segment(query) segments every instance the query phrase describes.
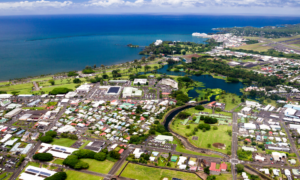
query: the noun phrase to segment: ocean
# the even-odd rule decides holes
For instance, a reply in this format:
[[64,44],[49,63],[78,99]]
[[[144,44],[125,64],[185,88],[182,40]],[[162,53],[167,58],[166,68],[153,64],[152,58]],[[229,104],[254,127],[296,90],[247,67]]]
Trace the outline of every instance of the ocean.
[[[148,45],[158,39],[174,41],[191,41],[200,43],[206,40],[190,36],[194,32],[203,32],[207,33],[214,32],[212,28],[222,27],[245,26],[251,26],[260,27],[270,25],[293,24],[300,23],[300,17],[274,17],[224,16],[182,15],[178,16],[174,15],[45,15],[43,16],[4,16],[0,17],[0,81],[31,76],[50,74],[75,70],[81,70],[87,65],[110,65],[130,61],[141,58],[139,53],[143,47]],[[125,45],[131,44],[142,46],[139,48],[130,48]]]

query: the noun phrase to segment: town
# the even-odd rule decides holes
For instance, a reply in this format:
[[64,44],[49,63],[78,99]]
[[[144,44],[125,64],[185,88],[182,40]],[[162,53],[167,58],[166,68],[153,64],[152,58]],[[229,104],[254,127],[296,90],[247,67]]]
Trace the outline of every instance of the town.
[[[299,59],[235,51],[232,47],[243,47],[247,38],[225,34],[212,35],[194,34],[196,36],[203,36],[213,39],[214,43],[199,47],[199,52],[194,49],[197,45],[157,40],[150,48],[160,48],[167,44],[171,48],[182,47],[174,54],[150,53],[148,58],[109,67],[88,67],[78,72],[73,71],[66,73],[11,81],[0,85],[0,127],[1,131],[0,178],[5,179],[33,180],[70,179],[149,179],[177,180],[184,179],[223,179],[244,179],[300,179],[299,165],[300,161],[299,151],[300,147],[300,112]],[[219,73],[210,62],[236,72],[227,75]],[[247,75],[245,71],[250,74],[248,78],[236,77],[239,73]],[[216,87],[222,83],[224,87]],[[207,78],[200,80],[196,78]]]

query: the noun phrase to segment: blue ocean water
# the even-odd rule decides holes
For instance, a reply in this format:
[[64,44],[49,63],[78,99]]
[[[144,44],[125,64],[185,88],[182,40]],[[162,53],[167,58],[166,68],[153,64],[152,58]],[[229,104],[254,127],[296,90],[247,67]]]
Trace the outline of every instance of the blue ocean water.
[[194,32],[213,32],[212,28],[221,27],[246,26],[254,26],[258,27],[270,25],[293,24],[300,23],[300,17],[259,17],[237,16],[215,16],[183,15],[179,16],[171,15],[50,15],[47,16],[6,16],[0,17],[0,80],[6,80],[16,78],[68,71],[73,70],[79,70],[83,68],[87,65],[109,65],[141,58],[138,54],[141,49],[130,48],[125,46],[130,43],[137,45],[144,46],[148,45],[157,39],[176,41],[191,41],[201,43],[206,39],[197,38],[190,36]]

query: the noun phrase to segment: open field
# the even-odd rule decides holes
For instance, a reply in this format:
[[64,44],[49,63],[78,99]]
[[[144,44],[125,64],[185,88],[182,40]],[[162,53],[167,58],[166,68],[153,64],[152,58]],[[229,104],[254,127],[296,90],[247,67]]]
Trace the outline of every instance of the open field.
[[[1,180],[9,180],[10,178],[13,174],[12,172],[5,172],[1,174],[0,177]],[[5,177],[5,178],[4,179],[4,177]]]
[[166,177],[170,180],[173,178],[177,178],[185,180],[197,180],[200,178],[194,174],[190,173],[181,172],[177,171],[167,170],[155,168],[148,167],[140,165],[129,163],[126,168],[121,175],[123,177],[142,180],[160,180],[165,177]]
[[50,144],[62,146],[69,147],[75,143],[76,141],[77,140],[73,140],[66,138],[62,138],[58,139],[54,138],[52,143]]
[[56,159],[52,162],[55,164],[57,164],[62,165],[64,160],[62,159]]
[[282,38],[273,39],[271,40],[277,42],[281,41],[292,40],[293,39],[300,38],[300,35],[297,35],[297,36]]
[[[219,98],[219,102],[225,103],[225,110],[230,111],[241,103],[241,98],[235,94],[227,93],[228,94],[220,95]],[[234,102],[233,100],[234,98]]]
[[81,172],[69,170],[66,171],[67,175],[67,179],[65,180],[102,180],[105,178],[98,176],[92,175]]
[[[211,130],[203,132],[202,130],[198,130],[195,135],[193,135],[189,137],[188,138],[189,142],[195,146],[201,148],[205,148],[210,149],[224,153],[226,153],[228,149],[219,149],[213,146],[214,143],[222,143],[226,145],[226,148],[230,148],[228,147],[231,146],[231,137],[228,135],[227,130],[232,130],[232,127],[227,125],[218,125],[220,126],[215,125],[218,127],[218,130],[213,130],[211,127]],[[187,134],[193,132],[194,128],[198,126],[198,124],[189,124],[190,128],[189,129],[185,128],[187,127],[186,125],[182,125],[182,120],[178,119],[174,120],[174,125],[172,121],[172,123],[171,127],[174,131],[183,136],[187,137],[186,133]],[[192,140],[193,136],[197,136],[199,140]],[[212,144],[210,148],[208,148],[208,144]],[[200,121],[201,124],[204,121]]]
[[273,48],[269,46],[261,46],[267,43],[257,43],[255,44],[246,45],[234,48],[232,49],[237,49],[252,50],[261,52],[266,51],[268,51],[266,50]]
[[43,77],[38,77],[30,80],[33,81],[44,81],[52,79],[52,76],[47,76]]
[[[183,111],[186,112],[193,114],[196,113],[198,113],[201,111],[195,109],[194,107],[190,108],[187,109]],[[227,116],[232,116],[232,114],[227,112],[215,112],[215,114],[221,114]],[[206,108],[202,111],[200,112],[206,112],[210,114],[212,114],[212,109],[208,109]]]
[[25,83],[23,84],[19,84],[10,86],[0,87],[0,91],[6,91],[7,93],[11,93],[13,91],[20,91],[20,94],[31,94],[31,92],[33,85],[32,83]]
[[103,161],[99,161],[92,159],[80,159],[80,160],[89,164],[89,168],[87,170],[95,172],[104,173],[102,174],[107,174],[113,166],[114,164],[115,163],[107,160]]
[[171,143],[176,144],[177,144],[176,151],[178,152],[190,154],[202,156],[212,157],[221,158],[223,157],[215,154],[208,155],[210,154],[200,153],[196,152],[185,149],[183,145],[178,142],[178,140],[174,139],[175,140]]

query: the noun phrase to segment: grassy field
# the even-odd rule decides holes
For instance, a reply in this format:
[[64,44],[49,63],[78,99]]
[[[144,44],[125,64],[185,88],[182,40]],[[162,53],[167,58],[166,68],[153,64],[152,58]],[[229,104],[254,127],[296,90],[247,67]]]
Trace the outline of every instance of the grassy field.
[[[10,178],[13,174],[12,172],[5,172],[1,174],[0,177],[1,180],[5,180],[9,180]],[[6,178],[4,178],[4,177],[5,177]],[[2,178],[3,178],[3,179],[2,179]]]
[[52,79],[52,76],[45,76],[47,77],[42,77],[38,78],[38,77],[30,80],[33,81],[44,81]]
[[[193,135],[189,137],[188,138],[189,142],[190,142],[197,147],[210,149],[224,153],[228,152],[227,151],[226,149],[220,149],[213,147],[213,143],[221,143],[225,144],[228,149],[231,144],[231,137],[228,135],[227,130],[232,130],[232,126],[223,125],[219,125],[217,130],[213,130],[211,127],[211,130],[204,132],[202,130],[198,130],[195,135]],[[181,120],[177,119],[175,120],[174,121],[174,125],[172,121],[172,123],[171,128],[176,132],[181,135],[186,137],[187,132],[188,133],[192,133],[194,128],[198,126],[198,124],[190,124],[190,129],[187,129],[186,126],[181,124]],[[192,136],[197,136],[199,140],[192,140]],[[210,148],[208,148],[208,144],[212,144]],[[203,123],[203,120],[199,122]]]
[[88,170],[90,171],[97,172],[105,174],[107,174],[113,166],[114,164],[115,163],[107,160],[103,161],[99,161],[92,159],[80,159],[84,162],[88,163],[89,165],[89,166]]
[[6,85],[10,83],[7,81],[5,82],[0,82],[0,85]]
[[20,91],[19,95],[20,94],[29,94],[33,93],[31,92],[33,85],[32,83],[25,83],[23,84],[19,84],[10,86],[0,87],[0,91],[7,91],[7,93],[11,93],[13,91]]
[[216,176],[216,180],[231,180],[232,178],[232,174],[223,174]]
[[176,144],[177,144],[176,151],[178,152],[190,154],[202,156],[214,157],[218,158],[222,158],[223,157],[215,154],[213,154],[209,155],[209,154],[194,152],[196,151],[192,151],[185,149],[183,145],[178,142],[178,140],[175,140],[171,143]]
[[280,38],[274,39],[271,40],[276,42],[281,41],[292,40],[293,39],[300,38],[300,35],[298,35],[296,36],[284,38]]
[[[241,98],[235,94],[228,93],[226,94],[220,95],[219,98],[219,102],[225,103],[225,110],[230,111],[241,103]],[[233,100],[234,98],[234,102]]]
[[67,175],[67,179],[65,180],[102,180],[105,178],[98,176],[92,175],[76,171],[68,170],[66,171]]
[[197,180],[200,178],[194,174],[176,171],[153,168],[148,167],[135,164],[128,164],[126,168],[121,175],[123,177],[142,180],[160,180],[165,177],[166,177],[170,180],[173,178],[177,178],[187,180]]
[[262,52],[263,51],[268,51],[266,50],[273,48],[269,46],[261,46],[266,43],[257,43],[255,44],[246,45],[234,48],[234,49],[238,49],[251,50]]
[[[196,113],[198,113],[201,111],[195,109],[193,106],[192,108],[190,108],[183,111],[186,112],[193,114]],[[227,116],[232,116],[232,114],[227,112],[215,112],[215,114],[221,114]],[[206,108],[202,111],[200,112],[206,112],[210,114],[212,114],[212,109],[208,109]]]
[[54,138],[52,143],[50,144],[62,146],[69,147],[75,143],[76,141],[77,140],[73,140],[66,138],[62,138],[58,139]]
[[52,162],[55,164],[57,164],[62,165],[64,160],[62,159],[56,159]]
[[256,40],[260,39],[260,37],[256,37],[244,36],[243,38],[247,39]]

